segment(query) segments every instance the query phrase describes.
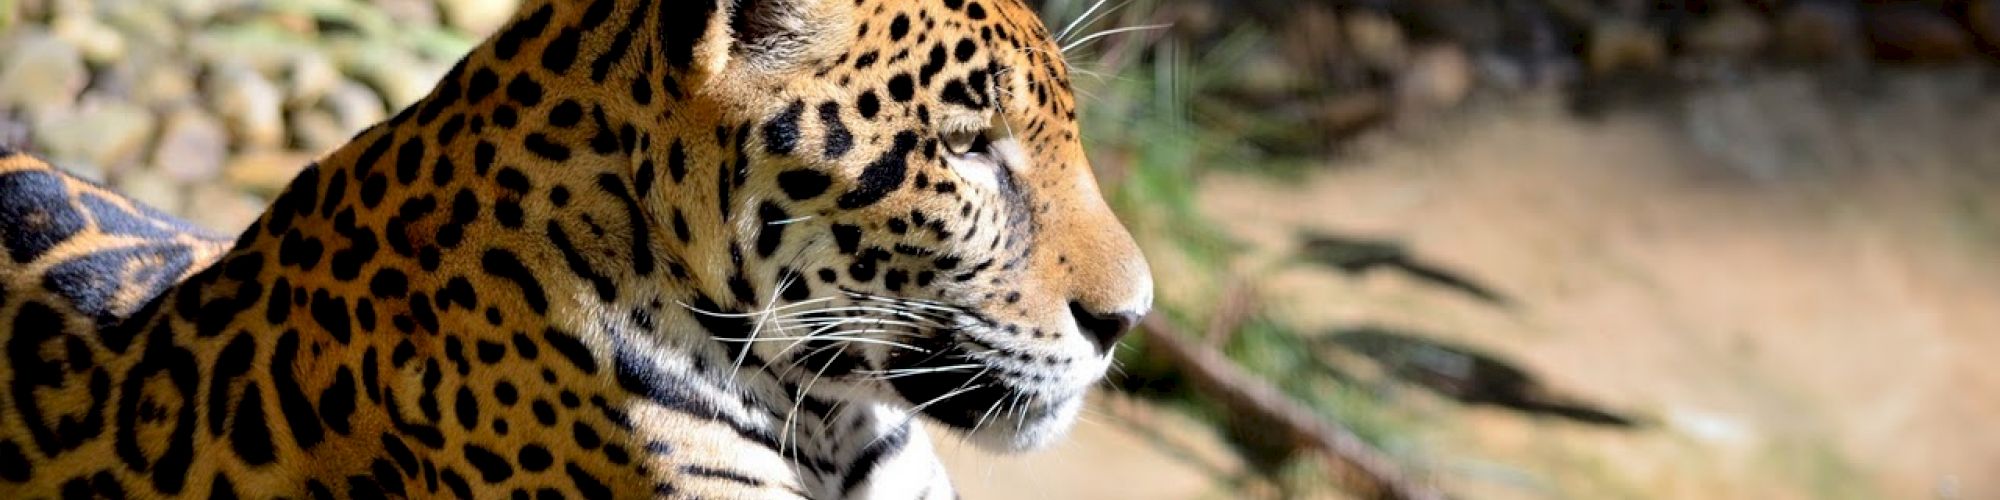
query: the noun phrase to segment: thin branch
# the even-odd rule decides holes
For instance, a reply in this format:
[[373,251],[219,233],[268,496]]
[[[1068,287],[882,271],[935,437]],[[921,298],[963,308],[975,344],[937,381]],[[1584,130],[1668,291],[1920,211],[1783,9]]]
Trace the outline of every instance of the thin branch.
[[1322,452],[1335,464],[1337,478],[1362,497],[1389,500],[1443,500],[1445,495],[1429,485],[1412,480],[1394,463],[1346,427],[1324,419],[1265,380],[1248,372],[1214,348],[1192,339],[1162,317],[1155,315],[1142,320],[1147,349],[1168,359],[1193,381],[1198,390],[1244,416],[1277,426],[1299,445]]

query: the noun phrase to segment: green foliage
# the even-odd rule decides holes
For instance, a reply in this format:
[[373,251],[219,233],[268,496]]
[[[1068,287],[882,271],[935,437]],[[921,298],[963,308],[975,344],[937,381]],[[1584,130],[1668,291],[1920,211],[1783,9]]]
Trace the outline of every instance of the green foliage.
[[[1078,44],[1066,54],[1072,65],[1085,140],[1108,198],[1141,241],[1155,243],[1149,251],[1177,252],[1194,266],[1157,279],[1162,288],[1229,281],[1231,257],[1242,248],[1199,214],[1194,201],[1203,176],[1216,170],[1273,171],[1287,160],[1266,157],[1254,148],[1248,135],[1262,128],[1239,126],[1251,116],[1203,102],[1232,83],[1246,54],[1265,45],[1262,32],[1241,29],[1196,52],[1164,31],[1136,29]],[[1358,389],[1289,326],[1254,313],[1221,347],[1243,367],[1278,384],[1282,390],[1376,444],[1394,441],[1410,429],[1369,391]],[[1304,460],[1285,436],[1272,435],[1269,425],[1235,420],[1229,410],[1199,395],[1175,366],[1147,354],[1143,338],[1134,338],[1120,352],[1120,367],[1114,381],[1121,390],[1186,412],[1216,427],[1259,475],[1294,493],[1301,485],[1325,484],[1316,460]],[[1149,25],[1148,15],[1156,10],[1151,2],[1135,1],[1108,14],[1088,0],[1056,1],[1046,4],[1045,18],[1067,44],[1103,31]],[[1206,324],[1217,311],[1162,304],[1156,314],[1184,327]],[[1092,17],[1064,35],[1062,29],[1087,11]],[[1208,298],[1195,303],[1220,304],[1220,289]]]

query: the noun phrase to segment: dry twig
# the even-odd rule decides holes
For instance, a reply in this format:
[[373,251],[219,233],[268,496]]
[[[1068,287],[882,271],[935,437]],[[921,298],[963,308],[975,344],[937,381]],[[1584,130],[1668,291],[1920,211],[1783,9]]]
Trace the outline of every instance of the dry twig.
[[[1441,500],[1445,497],[1442,492],[1407,477],[1399,467],[1344,426],[1325,420],[1263,379],[1246,371],[1215,348],[1190,338],[1162,317],[1156,315],[1145,318],[1142,323],[1147,349],[1166,357],[1195,383],[1196,389],[1245,417],[1277,426],[1302,447],[1323,452],[1335,466],[1337,479],[1363,497],[1390,500]],[[1235,329],[1233,325],[1219,323],[1210,327]]]

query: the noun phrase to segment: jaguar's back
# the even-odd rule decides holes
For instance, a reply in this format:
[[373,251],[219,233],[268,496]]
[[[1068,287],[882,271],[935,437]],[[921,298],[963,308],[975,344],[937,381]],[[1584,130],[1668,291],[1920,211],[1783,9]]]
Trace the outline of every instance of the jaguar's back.
[[34,157],[0,146],[0,245],[4,245],[5,257],[0,263],[0,318],[10,318],[17,331],[32,325],[59,331],[61,322],[76,321],[100,330],[114,326],[167,288],[216,260],[228,247],[229,241],[201,230],[187,222],[144,205],[90,181],[77,178]]
[[915,418],[927,417],[1002,451],[1042,447],[1061,437],[1109,363],[1111,346],[1151,304],[1151,280],[1137,248],[1100,198],[1078,135],[1065,62],[1033,11],[1017,0],[529,0],[512,22],[462,60],[428,96],[306,168],[228,248],[163,216],[17,155],[0,162],[0,228],[10,260],[0,271],[0,347],[0,498],[54,496],[491,497],[950,498],[951,486]]

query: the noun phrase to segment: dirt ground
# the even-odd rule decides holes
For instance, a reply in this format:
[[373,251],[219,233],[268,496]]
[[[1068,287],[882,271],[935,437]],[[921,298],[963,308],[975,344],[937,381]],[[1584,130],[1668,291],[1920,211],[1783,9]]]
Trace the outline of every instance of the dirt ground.
[[[1199,205],[1251,249],[1238,263],[1279,317],[1308,332],[1341,325],[1388,325],[1475,345],[1518,363],[1561,391],[1637,415],[1645,423],[1635,430],[1610,430],[1412,397],[1416,428],[1395,451],[1457,495],[1468,498],[2000,498],[2000,287],[2000,103],[1990,75],[1943,73],[1878,77],[1836,86],[1810,77],[1769,77],[1581,120],[1550,98],[1486,106],[1394,138],[1370,141],[1347,159],[1294,180],[1223,174],[1205,180]],[[943,442],[968,498],[1172,498],[1234,496],[1189,464],[1108,422],[1095,422],[1055,453],[996,459]],[[1394,239],[1435,261],[1495,286],[1519,304],[1493,308],[1386,273],[1353,277],[1301,267],[1276,267],[1302,227]],[[1191,287],[1158,270],[1162,301],[1195,300]],[[1200,449],[1215,450],[1212,439],[1185,425],[1167,427]]]

